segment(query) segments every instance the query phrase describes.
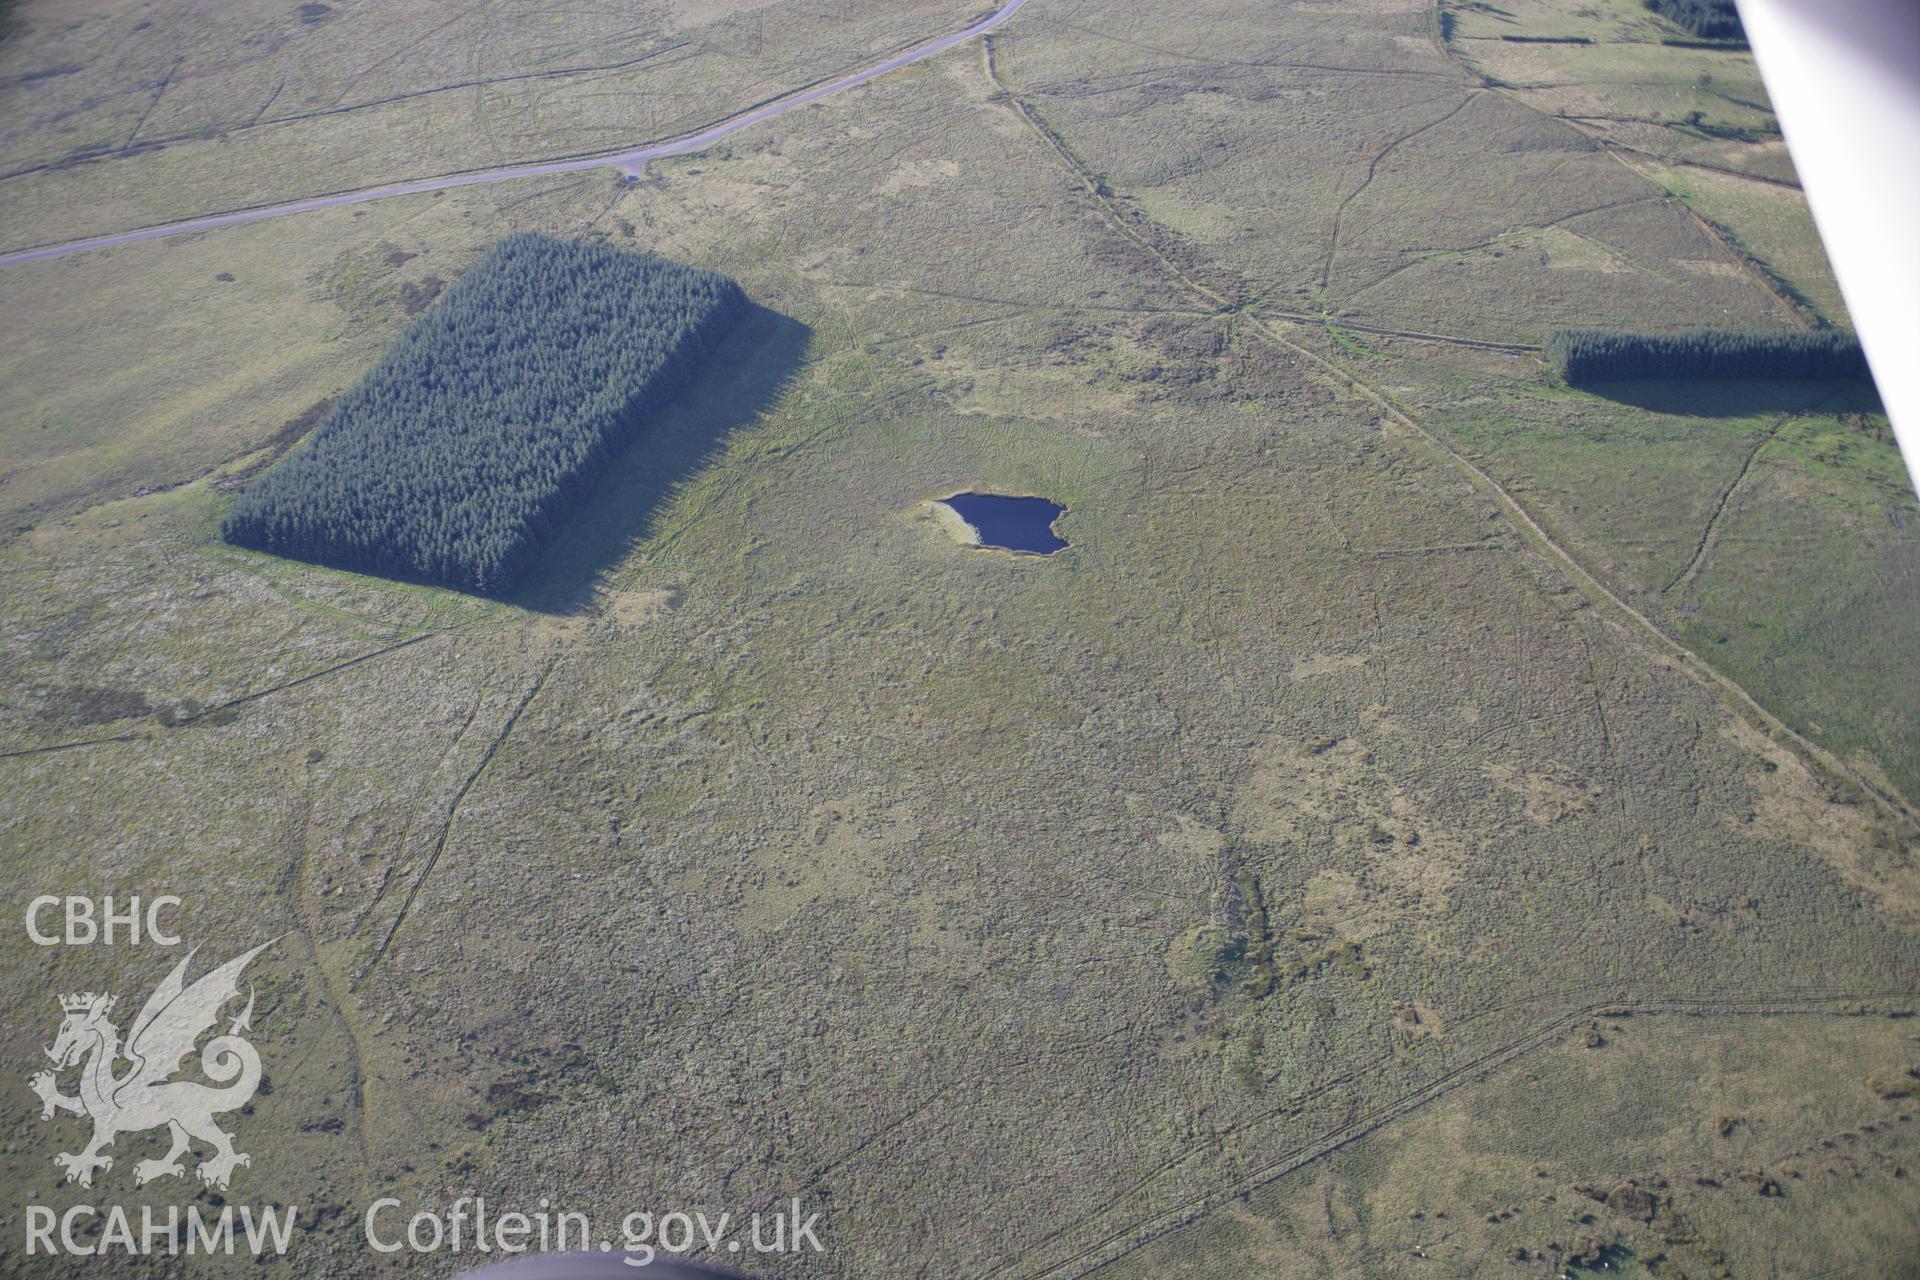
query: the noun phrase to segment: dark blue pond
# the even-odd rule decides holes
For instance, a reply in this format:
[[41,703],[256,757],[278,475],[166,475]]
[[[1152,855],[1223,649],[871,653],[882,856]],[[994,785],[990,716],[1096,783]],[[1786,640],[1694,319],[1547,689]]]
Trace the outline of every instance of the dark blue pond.
[[971,493],[962,493],[942,500],[979,534],[981,545],[1045,555],[1066,548],[1069,544],[1054,533],[1052,524],[1065,513],[1065,506],[1040,498]]

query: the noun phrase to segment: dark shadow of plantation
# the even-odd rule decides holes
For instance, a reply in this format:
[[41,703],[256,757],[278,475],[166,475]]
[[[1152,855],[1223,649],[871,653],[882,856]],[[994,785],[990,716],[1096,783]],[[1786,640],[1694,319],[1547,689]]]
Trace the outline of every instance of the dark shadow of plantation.
[[1744,379],[1672,379],[1598,382],[1580,385],[1579,390],[1614,402],[1665,415],[1704,418],[1744,417],[1769,413],[1798,414],[1820,410],[1826,412],[1884,412],[1872,382],[1864,380]]
[[657,510],[673,492],[717,457],[731,433],[750,426],[777,401],[803,363],[812,334],[805,323],[756,304],[712,352],[693,381],[633,437],[633,441],[609,467],[586,502],[575,511],[514,587],[499,598],[541,614],[573,614],[589,607],[610,572],[652,533]]

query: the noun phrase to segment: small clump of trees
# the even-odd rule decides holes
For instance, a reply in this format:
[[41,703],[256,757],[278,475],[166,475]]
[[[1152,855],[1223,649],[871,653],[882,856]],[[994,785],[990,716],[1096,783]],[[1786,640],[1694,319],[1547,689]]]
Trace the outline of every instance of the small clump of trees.
[[252,480],[223,524],[223,537],[236,545],[336,567],[433,582],[482,593],[498,593],[511,585],[573,508],[588,494],[601,470],[688,379],[724,331],[745,314],[749,304],[735,282],[717,273],[639,253],[523,232],[503,239],[400,336],[379,362],[334,404],[307,444]]
[[1661,15],[1699,37],[1717,40],[1745,40],[1745,33],[1734,0],[1643,0],[1645,8]]
[[1599,330],[1562,330],[1551,334],[1543,349],[1547,358],[1568,384],[1646,379],[1712,378],[1809,379],[1867,379],[1870,374],[1856,336],[1840,330],[1759,332],[1720,330],[1697,330],[1660,334]]

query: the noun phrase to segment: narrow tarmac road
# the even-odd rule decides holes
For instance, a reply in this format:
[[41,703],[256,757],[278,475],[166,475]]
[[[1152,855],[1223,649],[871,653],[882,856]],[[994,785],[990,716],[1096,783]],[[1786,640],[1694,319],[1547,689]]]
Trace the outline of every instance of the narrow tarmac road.
[[686,137],[626,152],[512,166],[387,185],[189,219],[136,230],[0,254],[0,266],[29,262],[183,233],[216,228],[396,196],[430,193],[481,184],[612,167],[636,173],[652,160],[700,152],[733,134],[945,51],[997,28],[1021,9],[1029,0],[1009,0],[995,13],[972,26],[928,42],[846,76],[819,84],[750,110]]

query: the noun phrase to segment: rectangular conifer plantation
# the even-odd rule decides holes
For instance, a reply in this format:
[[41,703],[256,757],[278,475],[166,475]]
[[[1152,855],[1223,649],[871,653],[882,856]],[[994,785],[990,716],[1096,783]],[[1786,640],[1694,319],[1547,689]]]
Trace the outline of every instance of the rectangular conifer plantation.
[[482,594],[509,588],[590,489],[605,464],[642,434],[649,417],[684,386],[727,329],[746,314],[749,303],[735,282],[717,273],[644,254],[524,232],[503,239],[400,336],[373,368],[340,397],[308,442],[248,484],[223,524],[223,537],[235,545],[342,568],[434,582]]
[[1744,29],[1734,0],[1643,0],[1645,7],[1664,16],[1697,36],[1719,40],[1745,40]]
[[1862,349],[1853,333],[1831,329],[1816,331],[1769,331],[1695,330],[1658,334],[1597,330],[1563,330],[1552,333],[1544,347],[1546,357],[1569,384],[1648,379],[1867,379],[1869,375]]

